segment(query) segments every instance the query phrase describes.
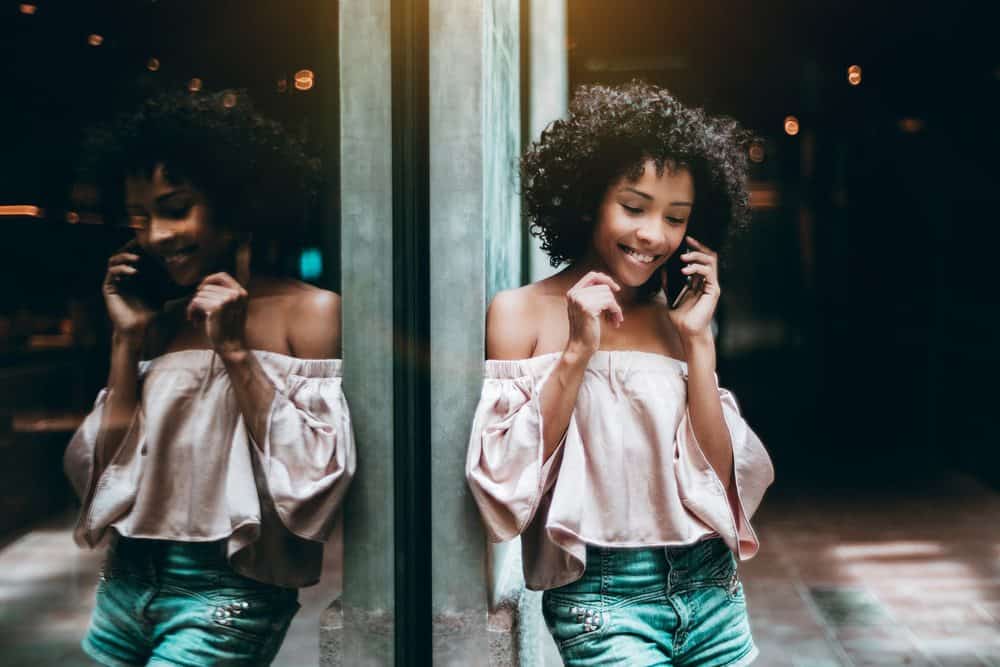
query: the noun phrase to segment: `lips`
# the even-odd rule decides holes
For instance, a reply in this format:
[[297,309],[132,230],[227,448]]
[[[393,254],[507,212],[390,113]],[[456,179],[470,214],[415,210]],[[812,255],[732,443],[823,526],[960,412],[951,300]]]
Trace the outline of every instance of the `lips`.
[[160,256],[164,263],[169,267],[181,265],[194,255],[197,249],[197,245],[192,245],[167,253],[161,253]]
[[630,247],[620,243],[619,246],[628,257],[640,264],[652,264],[663,255],[650,255],[642,253]]

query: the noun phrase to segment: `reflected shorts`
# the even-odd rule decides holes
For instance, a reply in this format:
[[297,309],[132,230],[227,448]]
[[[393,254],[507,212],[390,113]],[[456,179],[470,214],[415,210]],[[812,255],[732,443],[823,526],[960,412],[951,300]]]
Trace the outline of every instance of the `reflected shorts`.
[[543,592],[543,615],[567,667],[602,665],[701,667],[741,667],[755,660],[759,652],[752,639],[743,587],[737,576],[736,558],[720,538],[713,538],[688,546],[644,549],[587,548],[586,570],[581,580]]
[[297,590],[260,583],[235,573],[227,563],[222,542],[194,543],[119,538],[111,550],[102,572],[95,607],[88,632],[82,641],[82,649],[98,663],[115,667],[141,665],[187,665],[199,667],[214,665],[269,665],[281,645],[291,620],[299,608]]

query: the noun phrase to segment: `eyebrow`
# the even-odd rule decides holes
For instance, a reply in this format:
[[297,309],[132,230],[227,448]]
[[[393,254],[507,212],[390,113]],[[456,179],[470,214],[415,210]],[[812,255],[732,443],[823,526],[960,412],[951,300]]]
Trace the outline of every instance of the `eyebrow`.
[[[655,198],[649,194],[636,189],[632,187],[624,187],[623,190],[629,191],[647,200],[651,201]],[[693,206],[692,202],[681,201],[670,202],[670,206],[682,206],[691,207]]]

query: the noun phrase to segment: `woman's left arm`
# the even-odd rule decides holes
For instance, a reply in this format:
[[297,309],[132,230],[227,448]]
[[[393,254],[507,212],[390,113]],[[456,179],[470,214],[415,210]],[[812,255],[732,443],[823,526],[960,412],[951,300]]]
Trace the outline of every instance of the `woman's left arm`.
[[733,448],[728,426],[725,421],[718,387],[715,380],[716,358],[715,344],[710,331],[701,337],[687,338],[683,341],[688,365],[687,398],[691,426],[704,454],[727,490],[731,490],[733,478]]
[[716,253],[688,235],[687,241],[692,250],[681,255],[680,259],[686,263],[682,270],[683,274],[697,281],[695,289],[687,289],[676,307],[668,313],[682,341],[688,366],[687,398],[691,427],[704,454],[727,490],[731,487],[733,479],[733,446],[724,415],[718,386],[715,379],[716,363],[716,350],[711,324],[721,293],[718,276],[718,257]]

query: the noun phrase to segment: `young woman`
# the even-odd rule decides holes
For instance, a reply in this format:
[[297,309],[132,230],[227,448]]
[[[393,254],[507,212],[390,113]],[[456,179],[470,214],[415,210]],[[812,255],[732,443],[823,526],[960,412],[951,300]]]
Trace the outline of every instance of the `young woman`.
[[150,101],[99,139],[101,176],[120,188],[135,240],[110,258],[102,290],[113,328],[109,382],[67,449],[64,468],[84,502],[74,536],[82,547],[112,542],[83,649],[102,665],[266,665],[272,660],[298,607],[297,589],[319,581],[323,547],[333,529],[335,514],[356,465],[353,435],[340,377],[340,300],[336,294],[292,280],[250,274],[251,236],[301,214],[286,202],[303,202],[311,192],[311,165],[296,142],[254,112],[243,94],[165,96]]
[[717,252],[730,229],[747,218],[744,135],[734,122],[685,107],[663,89],[637,82],[620,87],[584,86],[573,99],[568,119],[554,122],[522,158],[524,196],[532,227],[555,265],[568,264],[560,273],[534,284],[497,294],[487,313],[485,381],[468,448],[467,477],[492,541],[521,537],[527,588],[543,591],[543,615],[567,665],[666,665],[712,667],[747,665],[757,657],[736,562],[754,556],[759,544],[749,521],[774,477],[767,452],[741,417],[732,394],[718,387],[712,321],[720,295]]

